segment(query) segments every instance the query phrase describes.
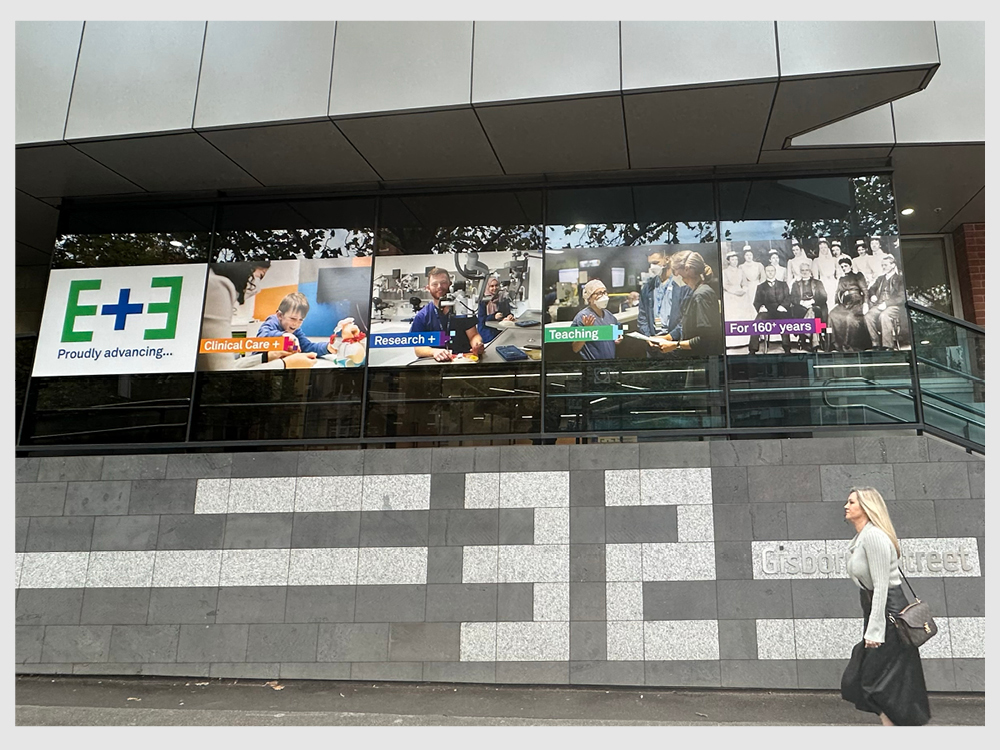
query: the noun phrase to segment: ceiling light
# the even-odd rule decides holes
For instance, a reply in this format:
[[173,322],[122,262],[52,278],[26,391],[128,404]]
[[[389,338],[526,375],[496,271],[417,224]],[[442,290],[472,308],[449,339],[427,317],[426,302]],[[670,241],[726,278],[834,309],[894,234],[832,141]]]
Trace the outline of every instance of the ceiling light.
[[914,209],[909,207],[902,209],[900,213],[904,216],[908,216],[914,213]]
[[923,340],[919,342],[922,345],[929,345],[931,342],[928,340]]

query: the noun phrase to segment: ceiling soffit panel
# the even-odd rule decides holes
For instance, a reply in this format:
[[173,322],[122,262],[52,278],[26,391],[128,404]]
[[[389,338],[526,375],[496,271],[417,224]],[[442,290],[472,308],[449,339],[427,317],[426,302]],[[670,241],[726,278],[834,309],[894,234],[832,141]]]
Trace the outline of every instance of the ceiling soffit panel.
[[20,190],[15,190],[15,241],[47,253],[51,251],[52,246],[56,233],[59,215],[59,211],[48,204],[38,200]]
[[780,150],[765,150],[760,153],[759,164],[806,164],[812,162],[823,162],[848,160],[887,159],[892,150],[892,146],[882,146],[862,147],[853,147],[795,148]]
[[259,183],[197,133],[153,136],[138,138],[83,142],[76,144],[78,148],[98,161],[151,192],[214,190],[260,187]]
[[561,173],[625,169],[629,168],[621,96],[527,103],[476,108],[479,118],[506,174]]
[[[490,191],[486,192],[407,196],[400,198],[414,224],[423,227],[447,227],[463,225],[492,226],[542,224],[541,191]],[[405,219],[407,214],[403,213],[396,220]]]
[[142,188],[68,144],[59,144],[46,146],[17,148],[15,152],[15,179],[16,187],[31,196],[41,199],[55,199],[66,196],[86,196],[122,194],[143,192]]
[[377,181],[379,176],[330,120],[317,122],[207,131],[201,135],[265,187],[310,186]]
[[779,83],[763,147],[766,151],[784,148],[792,138],[920,90],[929,76],[927,68],[900,71],[872,72],[839,76],[790,80],[782,79]]
[[756,163],[767,123],[776,83],[751,84],[624,95],[624,103],[630,162],[633,169],[748,164]]
[[20,144],[62,141],[64,134],[71,92],[83,28],[83,22],[57,21],[17,21],[15,25],[15,143]]
[[892,104],[885,104],[801,135],[792,139],[791,148],[807,147],[890,145],[895,143]]
[[[912,207],[916,210],[909,216],[900,216],[901,233],[934,233],[940,231],[985,187],[985,144],[955,144],[950,145],[898,146],[892,152],[894,190],[898,208]],[[967,219],[973,221],[985,221],[984,217]]]
[[500,176],[503,172],[472,108],[336,120],[337,126],[384,181]]
[[[16,241],[15,246],[15,265],[17,269],[17,274],[20,275],[22,267],[32,266],[41,268],[47,271],[51,261],[51,251],[46,252],[31,246]],[[45,288],[44,283],[41,287],[42,296],[44,296]],[[36,304],[40,309],[41,305],[40,300]],[[21,304],[19,300],[18,304],[19,308]],[[30,298],[36,295],[29,295]]]
[[985,223],[985,188],[983,188],[945,224],[936,231],[946,233],[951,233],[961,225],[967,223]]

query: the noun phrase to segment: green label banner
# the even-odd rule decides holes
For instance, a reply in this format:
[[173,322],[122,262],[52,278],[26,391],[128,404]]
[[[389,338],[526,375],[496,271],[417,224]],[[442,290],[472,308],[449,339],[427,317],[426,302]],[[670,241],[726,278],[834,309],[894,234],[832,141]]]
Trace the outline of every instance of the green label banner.
[[622,336],[622,330],[620,326],[605,325],[607,326],[589,326],[555,327],[547,326],[544,330],[544,343],[563,343],[609,341],[614,341]]

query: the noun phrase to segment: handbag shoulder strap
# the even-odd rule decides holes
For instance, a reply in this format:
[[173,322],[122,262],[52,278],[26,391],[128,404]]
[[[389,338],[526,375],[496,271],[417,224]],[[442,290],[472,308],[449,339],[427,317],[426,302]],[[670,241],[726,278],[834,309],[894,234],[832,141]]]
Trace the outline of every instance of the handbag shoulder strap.
[[902,565],[898,563],[898,569],[902,578],[905,582],[915,600],[919,600],[919,597],[915,593],[909,581],[906,577],[902,569]]

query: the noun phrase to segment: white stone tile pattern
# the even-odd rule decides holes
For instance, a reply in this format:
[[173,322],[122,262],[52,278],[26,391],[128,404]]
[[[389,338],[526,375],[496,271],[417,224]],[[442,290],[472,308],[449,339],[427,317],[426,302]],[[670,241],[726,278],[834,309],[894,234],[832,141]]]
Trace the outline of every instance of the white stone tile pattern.
[[605,506],[626,506],[641,505],[639,470],[631,469],[627,470],[605,470]]
[[287,585],[290,553],[289,549],[228,549],[222,551],[221,569],[219,586],[282,586]]
[[228,513],[271,513],[292,512],[294,508],[295,487],[296,481],[295,477],[275,477],[271,478],[232,478],[230,482]]
[[485,661],[489,662],[496,661],[497,649],[497,622],[462,622],[460,630],[460,661],[467,661],[476,662]]
[[322,476],[318,477],[298,477],[296,481],[294,504],[294,512],[321,512],[360,511],[362,507],[363,478],[359,476]]
[[401,474],[399,475],[367,475],[363,477],[362,511],[411,510],[425,510],[430,508],[430,489],[431,479],[430,474]]
[[679,542],[714,542],[714,515],[712,505],[679,505],[677,509],[677,529]]
[[795,642],[795,622],[790,619],[756,619],[757,659],[794,659],[796,647]]
[[463,560],[462,583],[497,583],[497,567],[500,548],[496,545],[468,545],[463,547]]
[[607,657],[609,661],[642,661],[644,657],[643,621],[607,621]]
[[426,584],[428,553],[426,547],[363,547],[358,549],[358,569],[357,584],[362,585],[403,584]]
[[19,588],[81,588],[85,586],[89,556],[89,552],[44,552],[40,553],[24,553],[19,584]]
[[357,583],[358,561],[358,548],[312,548],[290,550],[288,586],[321,585],[353,585]]
[[712,505],[711,468],[674,468],[672,469],[640,469],[640,486],[641,506],[657,505],[674,505],[701,504]]
[[534,545],[544,545],[553,544],[564,545],[570,543],[570,513],[569,508],[534,508]]
[[620,582],[616,581],[607,581],[606,586],[606,605],[607,611],[606,620],[614,621],[643,620],[643,582],[635,581]]
[[500,493],[500,475],[496,472],[491,473],[467,473],[465,481],[465,496],[464,507],[468,508],[483,509],[498,508]]
[[640,544],[607,544],[605,548],[606,560],[606,578],[607,582],[616,581],[642,581],[642,549]]
[[[948,619],[952,649],[953,658],[985,658],[986,625],[984,617],[955,617]],[[934,622],[939,622],[937,617]]]
[[148,588],[152,585],[153,573],[156,551],[113,551],[91,552],[89,558],[86,588]]
[[569,582],[569,545],[500,545],[497,568],[497,581],[501,583],[512,583]]
[[[938,634],[925,643],[920,649],[921,659],[932,658],[950,658],[954,657],[953,639],[951,631],[951,622],[957,618],[935,617],[935,622],[938,627]],[[985,622],[985,618],[972,618],[979,620]]]
[[569,621],[570,601],[569,582],[564,583],[534,583],[533,588],[533,621]]
[[24,553],[15,553],[15,588],[20,588],[20,580],[23,563]]
[[154,566],[153,587],[216,587],[220,585],[220,575],[222,560],[222,550],[166,550],[157,551]]
[[679,542],[658,544],[646,543],[641,544],[642,564],[642,581],[667,581],[714,580],[716,576],[715,565],[715,542]]
[[199,479],[196,485],[195,514],[223,514],[228,512],[228,506],[231,480],[227,478]]
[[795,649],[795,658],[804,659],[849,659],[853,648],[863,637],[863,618],[852,618],[794,619]]
[[569,661],[569,622],[497,622],[496,627],[496,661]]
[[569,471],[553,471],[549,472],[500,472],[500,508],[516,508],[569,507]]
[[720,659],[718,620],[672,620],[670,621],[645,621],[644,626],[644,659],[652,661],[683,660],[716,660]]

